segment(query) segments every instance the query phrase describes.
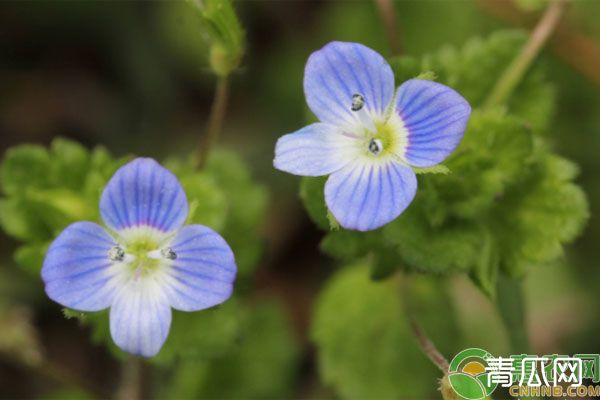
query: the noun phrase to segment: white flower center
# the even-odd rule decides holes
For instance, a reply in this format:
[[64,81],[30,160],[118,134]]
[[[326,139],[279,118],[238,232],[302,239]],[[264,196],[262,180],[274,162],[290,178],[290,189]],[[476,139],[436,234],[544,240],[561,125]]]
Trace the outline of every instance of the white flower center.
[[109,250],[107,256],[113,264],[122,266],[124,271],[129,271],[135,277],[145,276],[150,275],[167,267],[177,258],[177,254],[168,244],[172,240],[172,236],[168,236],[156,229],[146,226],[141,226],[117,232],[119,236],[117,240],[119,244]]
[[396,100],[393,100],[384,114],[373,117],[367,110],[368,100],[362,94],[356,93],[352,98],[351,111],[356,114],[360,122],[358,127],[351,129],[354,131],[347,135],[357,139],[360,153],[383,160],[387,160],[391,157],[400,162],[406,163],[405,158],[407,143],[408,132],[399,114],[395,112],[393,108]]

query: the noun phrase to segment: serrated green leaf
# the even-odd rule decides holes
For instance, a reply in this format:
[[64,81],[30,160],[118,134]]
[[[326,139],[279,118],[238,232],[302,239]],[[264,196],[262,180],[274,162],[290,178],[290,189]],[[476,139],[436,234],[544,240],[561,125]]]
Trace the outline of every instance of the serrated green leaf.
[[506,195],[505,201],[500,204],[497,216],[494,221],[498,237],[505,239],[500,242],[503,258],[502,267],[505,272],[514,277],[523,275],[528,267],[551,262],[563,254],[563,244],[570,242],[579,234],[589,215],[587,200],[581,188],[572,183],[571,179],[576,168],[566,160],[554,155],[545,154],[530,179]]
[[[423,71],[431,71],[437,75],[436,81],[450,86],[467,99],[473,108],[482,105],[494,86],[498,78],[519,52],[526,41],[527,35],[524,31],[497,31],[485,38],[475,38],[469,41],[461,48],[445,47],[435,53],[425,56],[422,61],[406,57],[400,57],[390,60],[398,84],[406,80],[417,76]],[[539,68],[534,68],[528,72],[507,103],[507,108],[510,113],[520,118],[536,133],[542,132],[548,127],[553,115],[556,94],[553,86],[546,81]]]
[[52,142],[50,150],[50,156],[52,160],[51,167],[53,168],[45,173],[51,173],[55,186],[63,187],[74,190],[79,190],[84,183],[85,178],[89,170],[90,158],[89,152],[79,143],[61,138],[57,138]]
[[386,241],[394,245],[397,250],[399,259],[409,268],[417,271],[437,273],[444,273],[455,271],[469,272],[474,266],[479,258],[482,241],[481,227],[468,222],[453,221],[440,227],[431,226],[416,204],[413,209],[383,228],[383,234]]
[[4,193],[12,195],[31,187],[40,188],[49,186],[48,178],[48,174],[50,170],[50,158],[46,149],[40,146],[34,145],[22,145],[7,150],[4,156],[1,167],[2,179],[2,189]]

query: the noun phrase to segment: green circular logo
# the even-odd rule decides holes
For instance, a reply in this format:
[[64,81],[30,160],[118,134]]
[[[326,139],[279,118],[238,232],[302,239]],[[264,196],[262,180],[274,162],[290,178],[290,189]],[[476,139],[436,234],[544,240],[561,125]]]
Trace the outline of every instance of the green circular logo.
[[453,358],[450,364],[448,372],[448,380],[453,390],[460,396],[466,400],[482,400],[489,396],[497,388],[497,383],[488,384],[488,376],[490,372],[485,370],[488,365],[487,360],[494,357],[488,352],[478,348],[470,348],[462,351]]

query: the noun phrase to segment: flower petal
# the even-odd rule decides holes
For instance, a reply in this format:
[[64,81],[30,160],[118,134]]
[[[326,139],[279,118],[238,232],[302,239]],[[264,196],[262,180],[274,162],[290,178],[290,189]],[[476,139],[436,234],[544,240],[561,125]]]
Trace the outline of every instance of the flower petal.
[[415,173],[409,168],[392,161],[377,163],[360,160],[331,175],[325,184],[325,199],[328,207],[343,228],[365,231],[376,229],[397,218],[412,201],[416,192],[417,182]]
[[41,272],[46,292],[51,299],[64,306],[83,311],[97,311],[107,308],[112,302],[117,284],[118,271],[109,260],[108,252],[116,243],[101,226],[91,222],[77,222],[67,227],[53,242],[47,252]]
[[171,232],[182,226],[188,214],[188,205],[185,193],[176,177],[169,171],[150,158],[137,158],[119,169],[108,183],[102,195],[100,203],[100,209],[102,217],[107,226],[114,230],[120,230],[142,225],[150,226],[164,232]]
[[321,121],[342,126],[353,126],[357,120],[356,113],[351,112],[352,98],[354,94],[360,94],[365,98],[365,109],[373,115],[382,115],[393,97],[394,93],[394,76],[390,66],[382,56],[373,50],[361,44],[344,42],[331,42],[310,56],[305,68],[304,89],[308,105],[312,111]]
[[166,296],[160,285],[159,281],[150,277],[138,278],[132,277],[127,284],[120,290],[110,311],[110,330],[113,340],[120,348],[129,353],[146,357],[151,357],[158,353],[167,338],[170,327],[172,316],[171,310]]
[[277,169],[297,175],[308,176],[320,176],[329,174],[344,167],[355,157],[357,147],[353,138],[345,135],[340,129],[333,125],[322,123],[316,123],[305,127],[296,132],[285,135],[279,139],[276,145],[274,165]]
[[425,80],[411,79],[402,84],[399,88],[396,108],[402,119],[408,132],[408,144],[405,156],[407,160],[411,165],[419,167],[427,167],[435,165],[441,162],[449,156],[459,144],[463,136],[471,111],[470,105],[462,96],[452,89],[444,85],[434,82]]
[[201,225],[188,225],[181,230],[173,241],[170,246],[177,256],[165,275],[165,285],[170,304],[173,308],[184,311],[198,311],[222,303],[231,296],[237,268],[232,250],[222,237],[211,229]]

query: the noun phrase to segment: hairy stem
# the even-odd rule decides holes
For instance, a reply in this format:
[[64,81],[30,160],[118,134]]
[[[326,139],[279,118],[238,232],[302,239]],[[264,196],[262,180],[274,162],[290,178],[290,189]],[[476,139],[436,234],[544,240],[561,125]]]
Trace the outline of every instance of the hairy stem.
[[552,0],[546,10],[544,14],[534,29],[525,45],[517,56],[506,69],[499,79],[486,100],[483,107],[487,109],[503,104],[507,100],[545,44],[559,21],[563,13],[566,0]]
[[389,44],[393,55],[398,55],[401,51],[399,28],[398,22],[396,16],[394,5],[392,0],[374,0],[379,12],[381,18],[384,24]]
[[202,138],[198,149],[197,166],[200,169],[204,167],[211,149],[216,142],[221,131],[226,113],[227,104],[228,98],[229,84],[227,76],[222,76],[217,79],[215,91],[207,128],[205,135]]

